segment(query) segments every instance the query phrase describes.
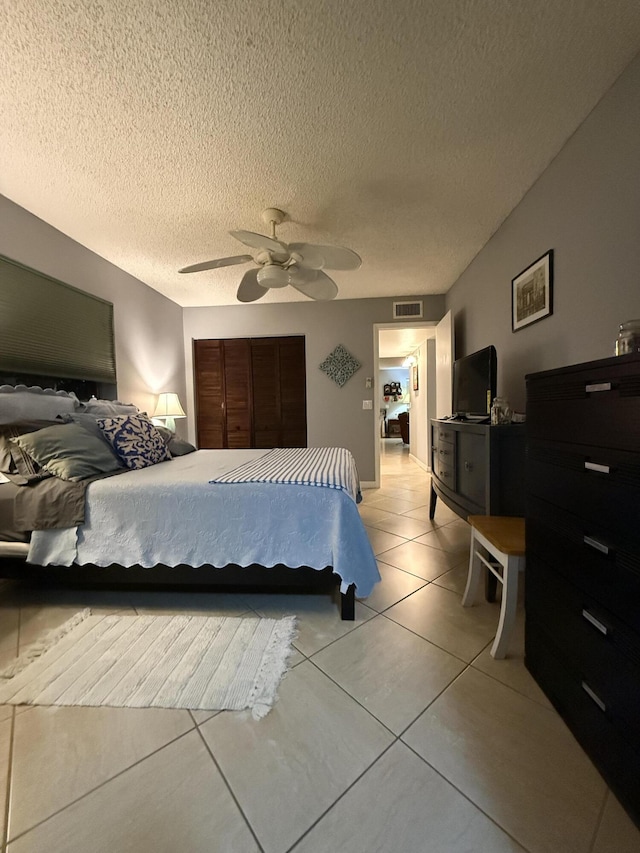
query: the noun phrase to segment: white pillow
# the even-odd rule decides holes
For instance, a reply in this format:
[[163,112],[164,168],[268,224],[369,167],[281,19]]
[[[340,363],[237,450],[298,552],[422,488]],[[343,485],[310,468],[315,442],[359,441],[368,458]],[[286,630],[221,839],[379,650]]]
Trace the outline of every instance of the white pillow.
[[0,423],[10,423],[28,420],[53,420],[59,415],[76,411],[81,405],[73,392],[57,391],[36,386],[29,387],[22,385],[13,386],[3,385],[0,388]]

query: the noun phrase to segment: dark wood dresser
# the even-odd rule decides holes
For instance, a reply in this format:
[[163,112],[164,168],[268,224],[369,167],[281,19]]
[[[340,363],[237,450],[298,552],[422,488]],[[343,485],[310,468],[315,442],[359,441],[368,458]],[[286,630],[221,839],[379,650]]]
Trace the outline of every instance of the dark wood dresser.
[[493,515],[524,516],[524,496],[523,485],[525,450],[525,427],[521,424],[493,426],[463,421],[432,419],[431,424],[431,486],[430,519],[434,518],[437,497],[464,519],[469,515]]
[[640,826],[640,354],[633,354],[527,375],[526,551],[526,621],[525,644],[526,665],[636,823]]

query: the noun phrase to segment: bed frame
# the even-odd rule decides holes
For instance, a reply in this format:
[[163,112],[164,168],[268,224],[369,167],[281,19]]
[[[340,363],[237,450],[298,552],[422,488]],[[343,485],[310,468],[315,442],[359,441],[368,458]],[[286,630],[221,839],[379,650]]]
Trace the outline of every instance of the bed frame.
[[[231,565],[221,568],[206,566],[196,568],[182,564],[175,567],[159,565],[150,569],[138,566],[126,567],[115,565],[100,567],[94,565],[50,566],[44,567],[28,563],[20,557],[0,558],[0,577],[36,582],[40,585],[72,586],[76,588],[147,589],[177,590],[185,587],[197,591],[255,592],[322,593],[338,593],[341,580],[330,567],[320,570],[304,567],[292,568],[282,565],[267,568],[256,564],[246,567]],[[355,620],[355,585],[351,584],[345,593],[340,593],[340,611],[342,620],[351,621]]]
[[[211,590],[268,592],[276,590],[284,592],[335,592],[342,581],[329,566],[319,571],[308,567],[291,568],[283,565],[268,568],[254,564],[248,567],[231,565],[221,568],[206,566],[195,568],[185,565],[170,567],[159,565],[151,569],[138,566],[124,567],[115,564],[107,567],[89,565],[64,567],[60,566],[43,567],[27,563],[22,556],[4,556],[0,555],[0,577],[34,581],[40,584],[72,585],[77,588],[100,587],[120,588],[173,589],[188,587],[194,590]],[[13,385],[24,384],[74,391],[80,399],[116,390],[83,380],[65,379],[44,375],[10,374],[0,371],[0,383]],[[355,585],[351,583],[346,593],[340,593],[340,610],[342,620],[353,621],[355,617]]]

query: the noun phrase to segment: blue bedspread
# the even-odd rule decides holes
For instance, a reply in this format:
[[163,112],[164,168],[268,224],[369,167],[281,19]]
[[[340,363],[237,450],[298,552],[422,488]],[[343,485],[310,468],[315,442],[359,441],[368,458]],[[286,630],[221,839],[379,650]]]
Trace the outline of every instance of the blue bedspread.
[[376,561],[354,499],[346,490],[274,483],[211,483],[247,464],[269,455],[265,450],[200,450],[195,453],[91,483],[87,488],[86,521],[81,527],[58,530],[33,531],[28,560],[39,565],[57,564],[136,565],[151,567],[160,564],[222,567],[230,564],[324,568],[331,565],[340,578],[343,593],[354,582],[358,597],[366,597],[380,578]]

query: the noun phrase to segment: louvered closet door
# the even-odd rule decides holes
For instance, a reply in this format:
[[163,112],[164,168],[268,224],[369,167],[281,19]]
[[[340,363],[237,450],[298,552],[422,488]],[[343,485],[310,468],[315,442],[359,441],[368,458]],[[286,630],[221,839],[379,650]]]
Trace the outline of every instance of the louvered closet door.
[[204,340],[194,341],[194,364],[197,412],[197,440],[199,448],[238,448],[305,447],[307,443],[305,345],[304,337]]
[[278,353],[277,346],[271,338],[252,339],[251,346],[252,373],[254,416],[253,435],[254,448],[269,448],[281,446],[280,441],[280,382]]
[[278,343],[280,380],[281,422],[280,446],[287,447],[307,447],[306,391],[305,337],[280,338]]
[[226,420],[226,448],[252,448],[252,399],[251,376],[251,356],[250,343],[248,339],[239,339],[223,341]]
[[197,417],[197,443],[199,448],[225,448],[226,431],[225,424],[223,358],[223,342],[215,340],[194,341],[194,365]]
[[227,340],[202,340],[194,342],[194,363],[197,410],[197,439],[199,448],[247,448],[252,446],[251,354],[249,339]]
[[253,438],[255,447],[305,447],[307,443],[306,418],[306,389],[305,344],[304,337],[278,337],[272,338],[251,339],[253,390]]

